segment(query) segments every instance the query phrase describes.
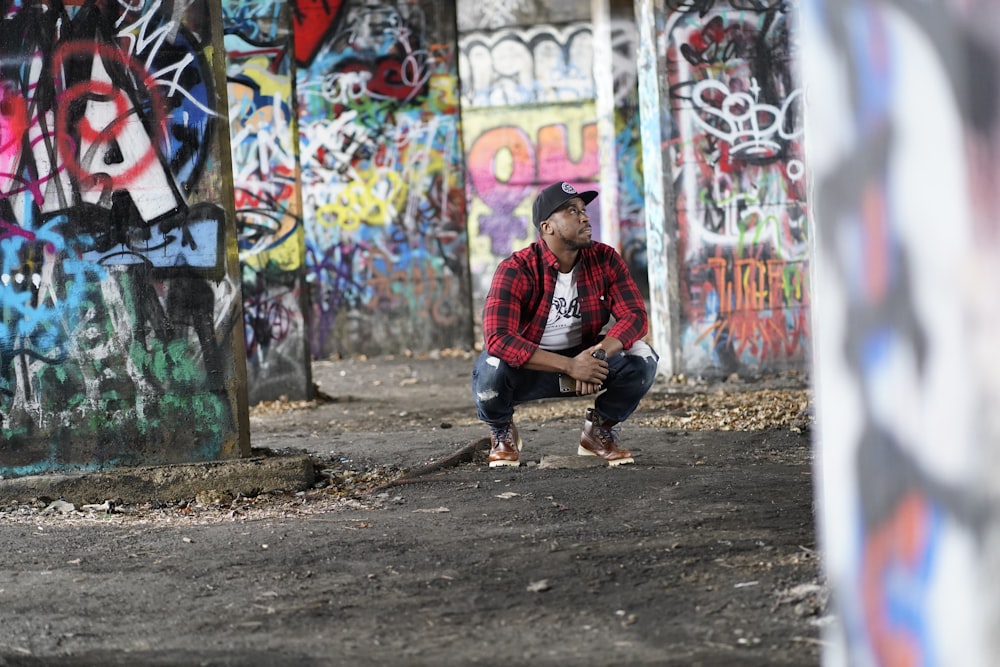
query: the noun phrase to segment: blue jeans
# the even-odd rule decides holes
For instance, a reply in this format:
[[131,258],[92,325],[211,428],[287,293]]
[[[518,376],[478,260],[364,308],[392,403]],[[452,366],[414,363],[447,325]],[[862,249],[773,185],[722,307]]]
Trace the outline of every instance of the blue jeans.
[[[491,425],[504,425],[512,420],[516,405],[540,399],[573,396],[560,391],[558,373],[515,368],[483,351],[476,360],[472,373],[472,392],[479,419]],[[658,356],[648,345],[639,341],[632,349],[608,358],[609,374],[601,392],[596,395],[594,407],[600,417],[620,423],[630,416],[651,387],[656,377]],[[574,356],[579,350],[560,352],[566,356]]]

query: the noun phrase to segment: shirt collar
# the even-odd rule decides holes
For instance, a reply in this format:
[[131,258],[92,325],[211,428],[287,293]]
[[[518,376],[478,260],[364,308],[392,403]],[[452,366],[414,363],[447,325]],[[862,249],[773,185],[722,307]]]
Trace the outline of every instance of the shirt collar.
[[[540,247],[542,255],[542,260],[544,265],[554,268],[558,270],[560,267],[560,262],[544,241],[538,239],[537,243]],[[580,250],[577,265],[579,263],[585,254],[589,252],[593,246],[593,242],[591,245]]]

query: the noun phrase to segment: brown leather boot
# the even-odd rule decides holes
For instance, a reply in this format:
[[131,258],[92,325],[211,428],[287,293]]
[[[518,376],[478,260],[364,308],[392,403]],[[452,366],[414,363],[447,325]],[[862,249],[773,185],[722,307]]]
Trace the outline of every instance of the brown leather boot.
[[512,466],[519,466],[519,452],[522,447],[522,443],[516,426],[512,421],[501,427],[491,427],[491,449],[489,455],[489,467]]
[[581,434],[578,455],[588,455],[597,456],[607,461],[609,466],[617,466],[634,462],[631,451],[618,447],[618,433],[613,428],[618,422],[610,420],[601,419],[593,408],[587,408],[584,427]]

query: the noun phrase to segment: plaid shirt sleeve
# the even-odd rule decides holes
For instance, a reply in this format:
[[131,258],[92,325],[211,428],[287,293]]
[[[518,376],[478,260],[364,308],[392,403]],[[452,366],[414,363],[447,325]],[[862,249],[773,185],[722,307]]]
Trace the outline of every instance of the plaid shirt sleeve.
[[[496,271],[486,298],[483,314],[483,325],[485,349],[488,353],[501,359],[514,367],[519,367],[529,360],[538,347],[538,341],[529,339],[525,334],[541,305],[541,298],[535,308],[529,302],[532,294],[541,297],[544,290],[544,279],[542,275],[529,270],[521,258],[512,257],[501,262]],[[537,330],[537,339],[540,340],[541,330]],[[547,317],[548,308],[546,303],[545,313]]]
[[[644,300],[638,287],[632,277],[624,260],[614,248],[602,243],[595,243],[584,256],[587,260],[587,273],[591,286],[586,289],[581,288],[581,309],[584,313],[585,340],[589,340],[590,327],[597,327],[593,331],[595,337],[608,321],[608,310],[615,321],[607,332],[608,336],[619,338],[626,350],[648,333],[648,318]],[[583,298],[586,290],[588,297]]]

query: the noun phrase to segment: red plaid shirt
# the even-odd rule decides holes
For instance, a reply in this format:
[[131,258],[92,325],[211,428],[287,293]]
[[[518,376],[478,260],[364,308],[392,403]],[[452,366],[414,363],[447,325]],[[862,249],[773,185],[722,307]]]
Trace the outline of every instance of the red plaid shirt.
[[[485,348],[488,353],[501,359],[513,367],[519,367],[528,361],[537,349],[547,322],[555,287],[559,261],[544,242],[537,241],[501,262],[494,275],[484,306],[483,321]],[[606,335],[620,339],[627,350],[647,333],[647,315],[643,299],[624,261],[614,248],[606,244],[596,242],[579,251],[576,278],[582,322],[583,345],[591,345],[597,342],[601,332],[612,316],[616,319]]]

